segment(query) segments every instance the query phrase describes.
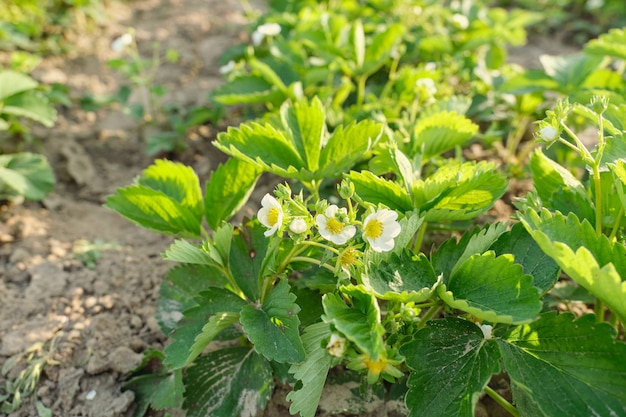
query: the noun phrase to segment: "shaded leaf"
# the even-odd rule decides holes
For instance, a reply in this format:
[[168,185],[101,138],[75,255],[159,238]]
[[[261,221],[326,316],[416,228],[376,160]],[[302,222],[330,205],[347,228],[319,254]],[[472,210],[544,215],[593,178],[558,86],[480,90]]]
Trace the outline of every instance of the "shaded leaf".
[[[0,155],[0,188],[8,187],[11,190],[27,199],[34,200],[42,200],[53,188],[55,184],[55,179],[54,174],[46,158],[42,155],[25,152],[20,153]],[[12,197],[10,195],[0,196],[0,198]]]

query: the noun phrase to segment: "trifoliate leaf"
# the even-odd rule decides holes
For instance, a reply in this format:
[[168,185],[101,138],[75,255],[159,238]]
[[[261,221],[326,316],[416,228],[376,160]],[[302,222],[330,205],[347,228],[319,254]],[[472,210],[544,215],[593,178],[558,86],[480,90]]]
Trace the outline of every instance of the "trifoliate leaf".
[[404,302],[423,302],[431,296],[437,282],[437,278],[430,263],[424,254],[415,255],[406,250],[400,256],[393,254],[389,260],[375,265],[370,264],[368,272],[361,277],[364,286],[374,291],[379,298]]
[[340,125],[336,128],[322,149],[320,155],[320,168],[315,174],[315,178],[320,179],[335,177],[354,167],[356,163],[367,158],[369,153],[374,145],[379,139],[383,131],[381,124],[370,120],[366,120],[355,123],[351,123],[346,126]]
[[621,320],[626,321],[626,249],[624,245],[618,242],[613,244],[605,235],[598,236],[589,222],[585,220],[581,222],[572,212],[566,217],[559,212],[552,214],[546,210],[542,210],[541,215],[531,211],[519,215],[520,219],[526,228],[544,252],[554,259],[564,272],[592,294],[601,299]]
[[347,176],[355,186],[356,194],[356,198],[374,204],[382,204],[394,210],[403,211],[410,211],[413,207],[408,192],[396,183],[382,178],[367,171],[357,172],[351,171]]
[[320,159],[320,152],[323,138],[325,134],[325,115],[323,106],[319,98],[314,97],[309,104],[305,99],[292,104],[286,103],[281,107],[281,117],[285,129],[289,131],[291,139],[295,148],[299,154],[309,172],[314,172],[318,170]]
[[417,332],[414,340],[401,347],[400,353],[406,357],[406,363],[412,370],[408,380],[409,390],[406,397],[406,402],[410,417],[432,416],[451,417],[474,417],[474,409],[480,394],[489,381],[492,375],[499,372],[499,362],[500,354],[495,343],[485,339],[482,331],[476,324],[459,318],[446,318],[428,322],[428,326]]
[[438,293],[445,303],[452,307],[469,313],[478,318],[495,323],[525,323],[533,320],[540,311],[542,306],[538,289],[532,285],[532,277],[523,273],[521,265],[515,264],[511,255],[504,255],[497,257],[490,251],[482,255],[477,254],[470,257],[458,267],[446,284],[441,284],[438,288]]
[[413,153],[422,153],[425,160],[441,154],[456,147],[464,144],[476,134],[479,127],[466,117],[462,115],[452,112],[442,111],[417,120],[412,136],[411,145]]
[[230,158],[227,162],[219,166],[211,175],[206,185],[206,191],[204,201],[205,217],[211,229],[216,230],[222,222],[230,220],[234,214],[238,212],[247,201],[261,173],[261,169],[257,165],[235,158]]
[[105,206],[117,212],[129,220],[147,229],[170,235],[193,238],[200,237],[201,222],[203,213],[201,192],[198,178],[192,169],[181,164],[163,160],[157,160],[154,165],[148,167],[134,185],[118,189],[116,193],[107,197]]
[[521,265],[524,273],[533,276],[533,285],[541,290],[542,294],[544,294],[553,287],[557,281],[560,271],[559,267],[554,260],[544,253],[521,223],[516,223],[509,231],[501,235],[495,243],[489,248],[495,251],[497,256],[508,253],[514,255],[514,262]]
[[424,181],[420,180],[415,182],[413,188],[413,205],[423,213],[427,222],[440,221],[467,220],[475,217],[489,209],[497,199],[503,195],[507,187],[506,177],[498,173],[494,164],[482,161],[478,163],[470,162],[459,164],[451,163],[440,168]]
[[290,288],[287,280],[281,280],[272,290],[259,310],[250,305],[243,306],[240,321],[248,338],[254,345],[256,351],[268,359],[281,363],[297,363],[303,360],[305,353],[299,333],[300,320],[297,315],[301,308],[295,302],[296,296],[290,292]]
[[582,416],[626,416],[626,344],[615,341],[615,331],[610,325],[603,323],[596,323],[594,315],[587,315],[575,320],[572,314],[547,313],[534,323],[515,327],[504,333],[498,341],[505,369],[511,378],[511,382],[516,391],[524,392],[533,402],[535,410],[539,409],[542,413],[532,415],[539,417]]
[[348,305],[341,295],[329,293],[323,297],[323,304],[325,313],[322,319],[327,323],[332,325],[363,352],[368,354],[374,360],[378,360],[380,354],[384,353],[384,342],[382,338],[384,329],[381,323],[380,310],[376,298],[362,287],[352,286],[341,287],[341,292],[350,299],[352,305]]
[[274,384],[271,365],[260,355],[252,349],[245,347],[234,347],[211,352],[199,358],[185,373],[184,380],[186,391],[185,400],[183,406],[187,411],[187,417],[231,417],[235,416],[246,417],[255,417],[260,410],[264,409],[271,396]]
[[311,325],[305,329],[302,338],[305,351],[305,360],[300,363],[292,365],[289,371],[297,380],[301,381],[302,386],[295,389],[287,395],[286,399],[292,403],[288,411],[294,415],[298,414],[302,417],[314,417],[316,413],[330,366],[332,357],[322,345],[322,342],[330,337],[331,333],[330,326],[326,323],[320,322]]
[[[176,326],[175,332],[170,336],[175,340],[164,349],[166,356],[164,363],[171,369],[181,368],[191,363],[208,344],[215,335],[234,322],[230,313],[238,314],[247,303],[231,291],[221,288],[212,287],[202,292],[196,298],[197,305],[185,311]],[[210,320],[212,315],[218,315],[217,319]],[[224,320],[219,319],[223,314]]]
[[[20,153],[0,155],[0,198],[9,198],[13,197],[12,192],[16,193],[30,200],[42,200],[54,188],[55,182],[54,174],[46,158],[42,155],[25,152]],[[3,190],[6,186],[10,190]]]
[[169,335],[179,321],[183,316],[183,312],[198,304],[195,298],[202,291],[212,286],[222,286],[225,282],[225,278],[222,272],[215,268],[208,266],[193,265],[178,265],[170,269],[166,279],[162,281],[157,302],[156,317],[164,334]]

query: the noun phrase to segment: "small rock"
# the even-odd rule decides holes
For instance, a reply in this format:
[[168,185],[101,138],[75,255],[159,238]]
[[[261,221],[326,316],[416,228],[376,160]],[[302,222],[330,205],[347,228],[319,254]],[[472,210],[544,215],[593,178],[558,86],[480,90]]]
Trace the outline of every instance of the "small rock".
[[101,373],[109,369],[109,360],[103,358],[96,354],[89,359],[86,368],[86,373],[93,375]]
[[31,255],[29,251],[24,248],[20,247],[17,247],[9,257],[9,261],[11,264],[15,264],[28,261],[31,257]]
[[134,352],[133,350],[128,347],[124,346],[120,346],[110,353],[108,359],[110,368],[114,371],[122,374],[126,374],[134,369],[141,363],[142,359],[142,355]]
[[67,171],[78,185],[84,185],[92,181],[96,174],[96,170],[90,157],[81,145],[74,141],[69,139],[61,148],[61,152],[67,160]]
[[143,323],[140,317],[136,315],[132,315],[130,319],[130,326],[135,329],[140,329]]

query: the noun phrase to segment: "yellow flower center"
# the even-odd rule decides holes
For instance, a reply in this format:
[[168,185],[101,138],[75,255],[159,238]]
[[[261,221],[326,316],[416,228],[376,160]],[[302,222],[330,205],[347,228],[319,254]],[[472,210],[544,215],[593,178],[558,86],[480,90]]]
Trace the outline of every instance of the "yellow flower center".
[[327,221],[326,226],[329,232],[333,234],[339,234],[343,230],[344,226],[341,222],[334,217],[327,219]]
[[268,222],[272,227],[278,222],[280,214],[280,210],[276,207],[272,207],[268,212],[268,217],[267,215]]
[[368,369],[368,371],[376,375],[378,375],[383,371],[384,371],[387,365],[387,362],[384,357],[376,361],[372,360],[368,357],[369,358],[365,359],[365,364]]
[[370,220],[364,229],[364,233],[368,238],[375,239],[381,236],[383,232],[383,223],[376,219]]
[[354,248],[350,247],[349,247],[341,253],[339,260],[340,260],[341,265],[346,266],[354,264],[357,258],[356,255],[357,254]]

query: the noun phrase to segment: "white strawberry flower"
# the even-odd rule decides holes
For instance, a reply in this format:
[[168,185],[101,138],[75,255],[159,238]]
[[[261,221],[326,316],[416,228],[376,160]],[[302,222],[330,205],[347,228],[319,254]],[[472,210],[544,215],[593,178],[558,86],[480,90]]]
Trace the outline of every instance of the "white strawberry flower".
[[257,27],[255,31],[254,31],[251,36],[254,47],[260,45],[264,38],[278,35],[281,31],[281,26],[276,23],[266,23]]
[[290,231],[296,234],[301,234],[307,231],[307,226],[306,221],[302,218],[297,218],[293,219],[289,226]]
[[376,252],[384,252],[392,250],[394,246],[394,238],[398,236],[401,230],[400,224],[396,221],[398,214],[394,211],[386,209],[381,209],[367,216],[363,223],[363,236],[370,246]]
[[266,193],[261,202],[262,207],[259,210],[257,216],[261,224],[270,229],[263,233],[267,237],[275,233],[282,225],[284,215],[282,207],[278,201],[274,197]]
[[345,208],[338,208],[338,206],[333,204],[328,207],[323,214],[318,214],[315,220],[319,231],[322,237],[337,245],[343,245],[356,234],[356,230],[355,226],[347,224],[347,213]]

